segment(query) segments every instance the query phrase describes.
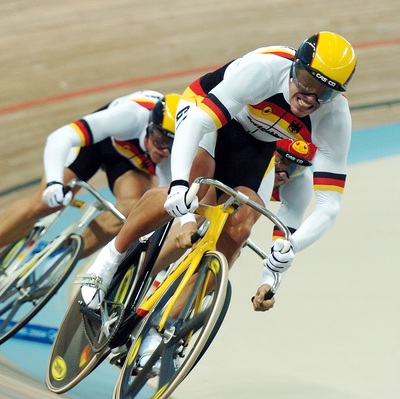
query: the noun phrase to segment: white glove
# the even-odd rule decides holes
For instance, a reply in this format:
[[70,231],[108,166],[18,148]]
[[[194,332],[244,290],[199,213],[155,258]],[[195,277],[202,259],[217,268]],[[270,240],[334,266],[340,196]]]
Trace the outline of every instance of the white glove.
[[176,217],[181,217],[189,212],[193,212],[197,209],[198,205],[198,199],[196,195],[195,199],[189,204],[186,203],[186,198],[188,190],[188,183],[182,180],[178,180],[172,182],[169,190],[167,199],[164,204],[165,209],[171,216]]
[[43,201],[50,207],[53,208],[58,207],[62,205],[65,206],[69,204],[71,200],[73,195],[69,187],[65,187],[61,182],[54,181],[47,184],[47,188],[43,191],[42,196]]
[[265,267],[269,268],[270,270],[278,273],[285,272],[291,265],[294,259],[294,253],[290,241],[285,240],[278,238],[273,245],[271,249],[271,253],[263,262]]

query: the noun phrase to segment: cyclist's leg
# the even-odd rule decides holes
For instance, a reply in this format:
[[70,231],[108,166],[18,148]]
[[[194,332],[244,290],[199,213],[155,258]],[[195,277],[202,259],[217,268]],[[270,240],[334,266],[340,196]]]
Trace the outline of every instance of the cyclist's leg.
[[[246,240],[250,236],[252,228],[261,215],[260,213],[247,206],[243,206],[234,214],[229,217],[217,244],[217,249],[223,253],[226,257],[231,268],[238,257],[243,246]],[[249,196],[250,199],[264,206],[264,204],[260,197],[252,190],[246,187],[236,187],[236,189]],[[222,195],[219,201],[223,201],[225,196],[226,195]]]
[[[150,189],[155,186],[154,177],[134,170],[128,170],[118,177],[113,184],[113,193],[116,198],[116,206],[119,211],[127,217],[131,210],[143,194]],[[112,238],[116,236],[122,227],[122,223],[110,212],[103,212],[93,220],[83,234],[85,245],[84,251],[81,257],[87,257],[108,243]]]
[[[50,208],[42,201],[42,193],[46,186],[46,181],[44,176],[37,191],[32,197],[22,198],[10,204],[3,212],[0,216],[0,247],[11,243],[27,235],[37,221],[41,218],[57,211],[60,208]],[[71,179],[77,177],[74,173],[68,169],[65,169],[65,182],[67,182]]]
[[168,235],[159,255],[152,270],[152,275],[155,275],[161,271],[167,268],[174,262],[182,256],[186,250],[186,248],[177,248],[175,241],[175,237],[179,234],[180,228],[180,224],[175,224],[171,229]]
[[[87,271],[89,279],[84,282],[82,288],[82,293],[84,300],[91,309],[96,308],[103,298],[109,284],[120,262],[123,258],[126,251],[135,240],[129,238],[129,245],[123,252],[116,249],[114,244],[115,240],[108,241],[121,230],[122,224],[115,224],[116,218],[109,213],[104,213],[95,221],[85,233],[84,238],[86,242],[85,247],[86,247],[85,256],[103,246],[97,258]],[[130,209],[143,195],[156,185],[156,180],[154,177],[135,170],[131,163],[124,159],[116,159],[117,165],[106,164],[106,171],[110,186],[117,198],[117,208],[120,204],[120,211],[128,215]],[[136,220],[140,215],[133,212],[128,218],[125,224]],[[99,284],[92,285],[92,279],[93,276]],[[111,157],[106,154],[108,161]],[[145,233],[151,232],[151,229]]]
[[168,187],[159,187],[147,191],[140,199],[132,209],[125,223],[118,234],[115,241],[115,249],[120,253],[124,253],[134,241],[145,235],[150,233],[169,221],[172,217],[164,210],[164,203],[167,196]]

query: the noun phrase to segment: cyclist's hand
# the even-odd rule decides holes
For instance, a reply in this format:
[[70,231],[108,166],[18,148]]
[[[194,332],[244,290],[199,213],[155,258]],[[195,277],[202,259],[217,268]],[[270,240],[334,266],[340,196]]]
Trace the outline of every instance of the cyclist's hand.
[[194,212],[198,205],[198,199],[197,197],[189,204],[186,203],[186,198],[188,190],[188,182],[181,180],[179,181],[173,181],[170,186],[167,199],[164,204],[165,209],[171,216],[175,217],[179,217],[184,215],[189,212]]
[[286,271],[291,265],[294,259],[294,254],[291,243],[289,241],[278,238],[273,245],[271,249],[271,254],[264,261],[264,266],[268,267],[272,271],[279,273]]
[[191,248],[193,244],[192,245],[191,239],[192,235],[197,231],[197,224],[194,222],[188,222],[183,225],[175,238],[175,242],[177,247],[180,248]]
[[73,195],[69,187],[65,187],[61,182],[54,181],[47,184],[47,188],[43,191],[42,196],[43,201],[51,208],[58,207],[62,205],[65,206],[69,204],[71,200]]
[[267,284],[262,284],[258,289],[254,298],[253,299],[253,309],[256,311],[261,311],[263,312],[267,311],[273,307],[275,303],[275,299],[273,296],[271,299],[265,300],[265,294],[270,290],[271,286]]

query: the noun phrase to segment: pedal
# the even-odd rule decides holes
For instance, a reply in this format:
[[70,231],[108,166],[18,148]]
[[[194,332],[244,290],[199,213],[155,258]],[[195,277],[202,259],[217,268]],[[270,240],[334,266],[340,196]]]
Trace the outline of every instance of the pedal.
[[115,365],[120,368],[122,368],[123,364],[125,361],[128,351],[128,347],[125,343],[125,345],[120,346],[111,350],[111,354],[109,356],[109,360],[110,364]]
[[74,284],[78,284],[87,286],[93,288],[100,289],[104,292],[108,292],[108,284],[104,284],[101,278],[95,274],[94,273],[90,273],[88,274],[81,274],[77,275],[76,280],[75,278]]

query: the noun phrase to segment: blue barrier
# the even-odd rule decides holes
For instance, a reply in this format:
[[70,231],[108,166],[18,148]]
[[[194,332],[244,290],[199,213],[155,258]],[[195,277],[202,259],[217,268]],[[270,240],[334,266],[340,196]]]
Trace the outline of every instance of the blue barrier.
[[[12,337],[19,339],[33,341],[48,344],[52,344],[54,340],[58,330],[57,328],[44,326],[35,324],[28,324],[21,329]],[[16,324],[14,323],[10,323],[10,328]]]

